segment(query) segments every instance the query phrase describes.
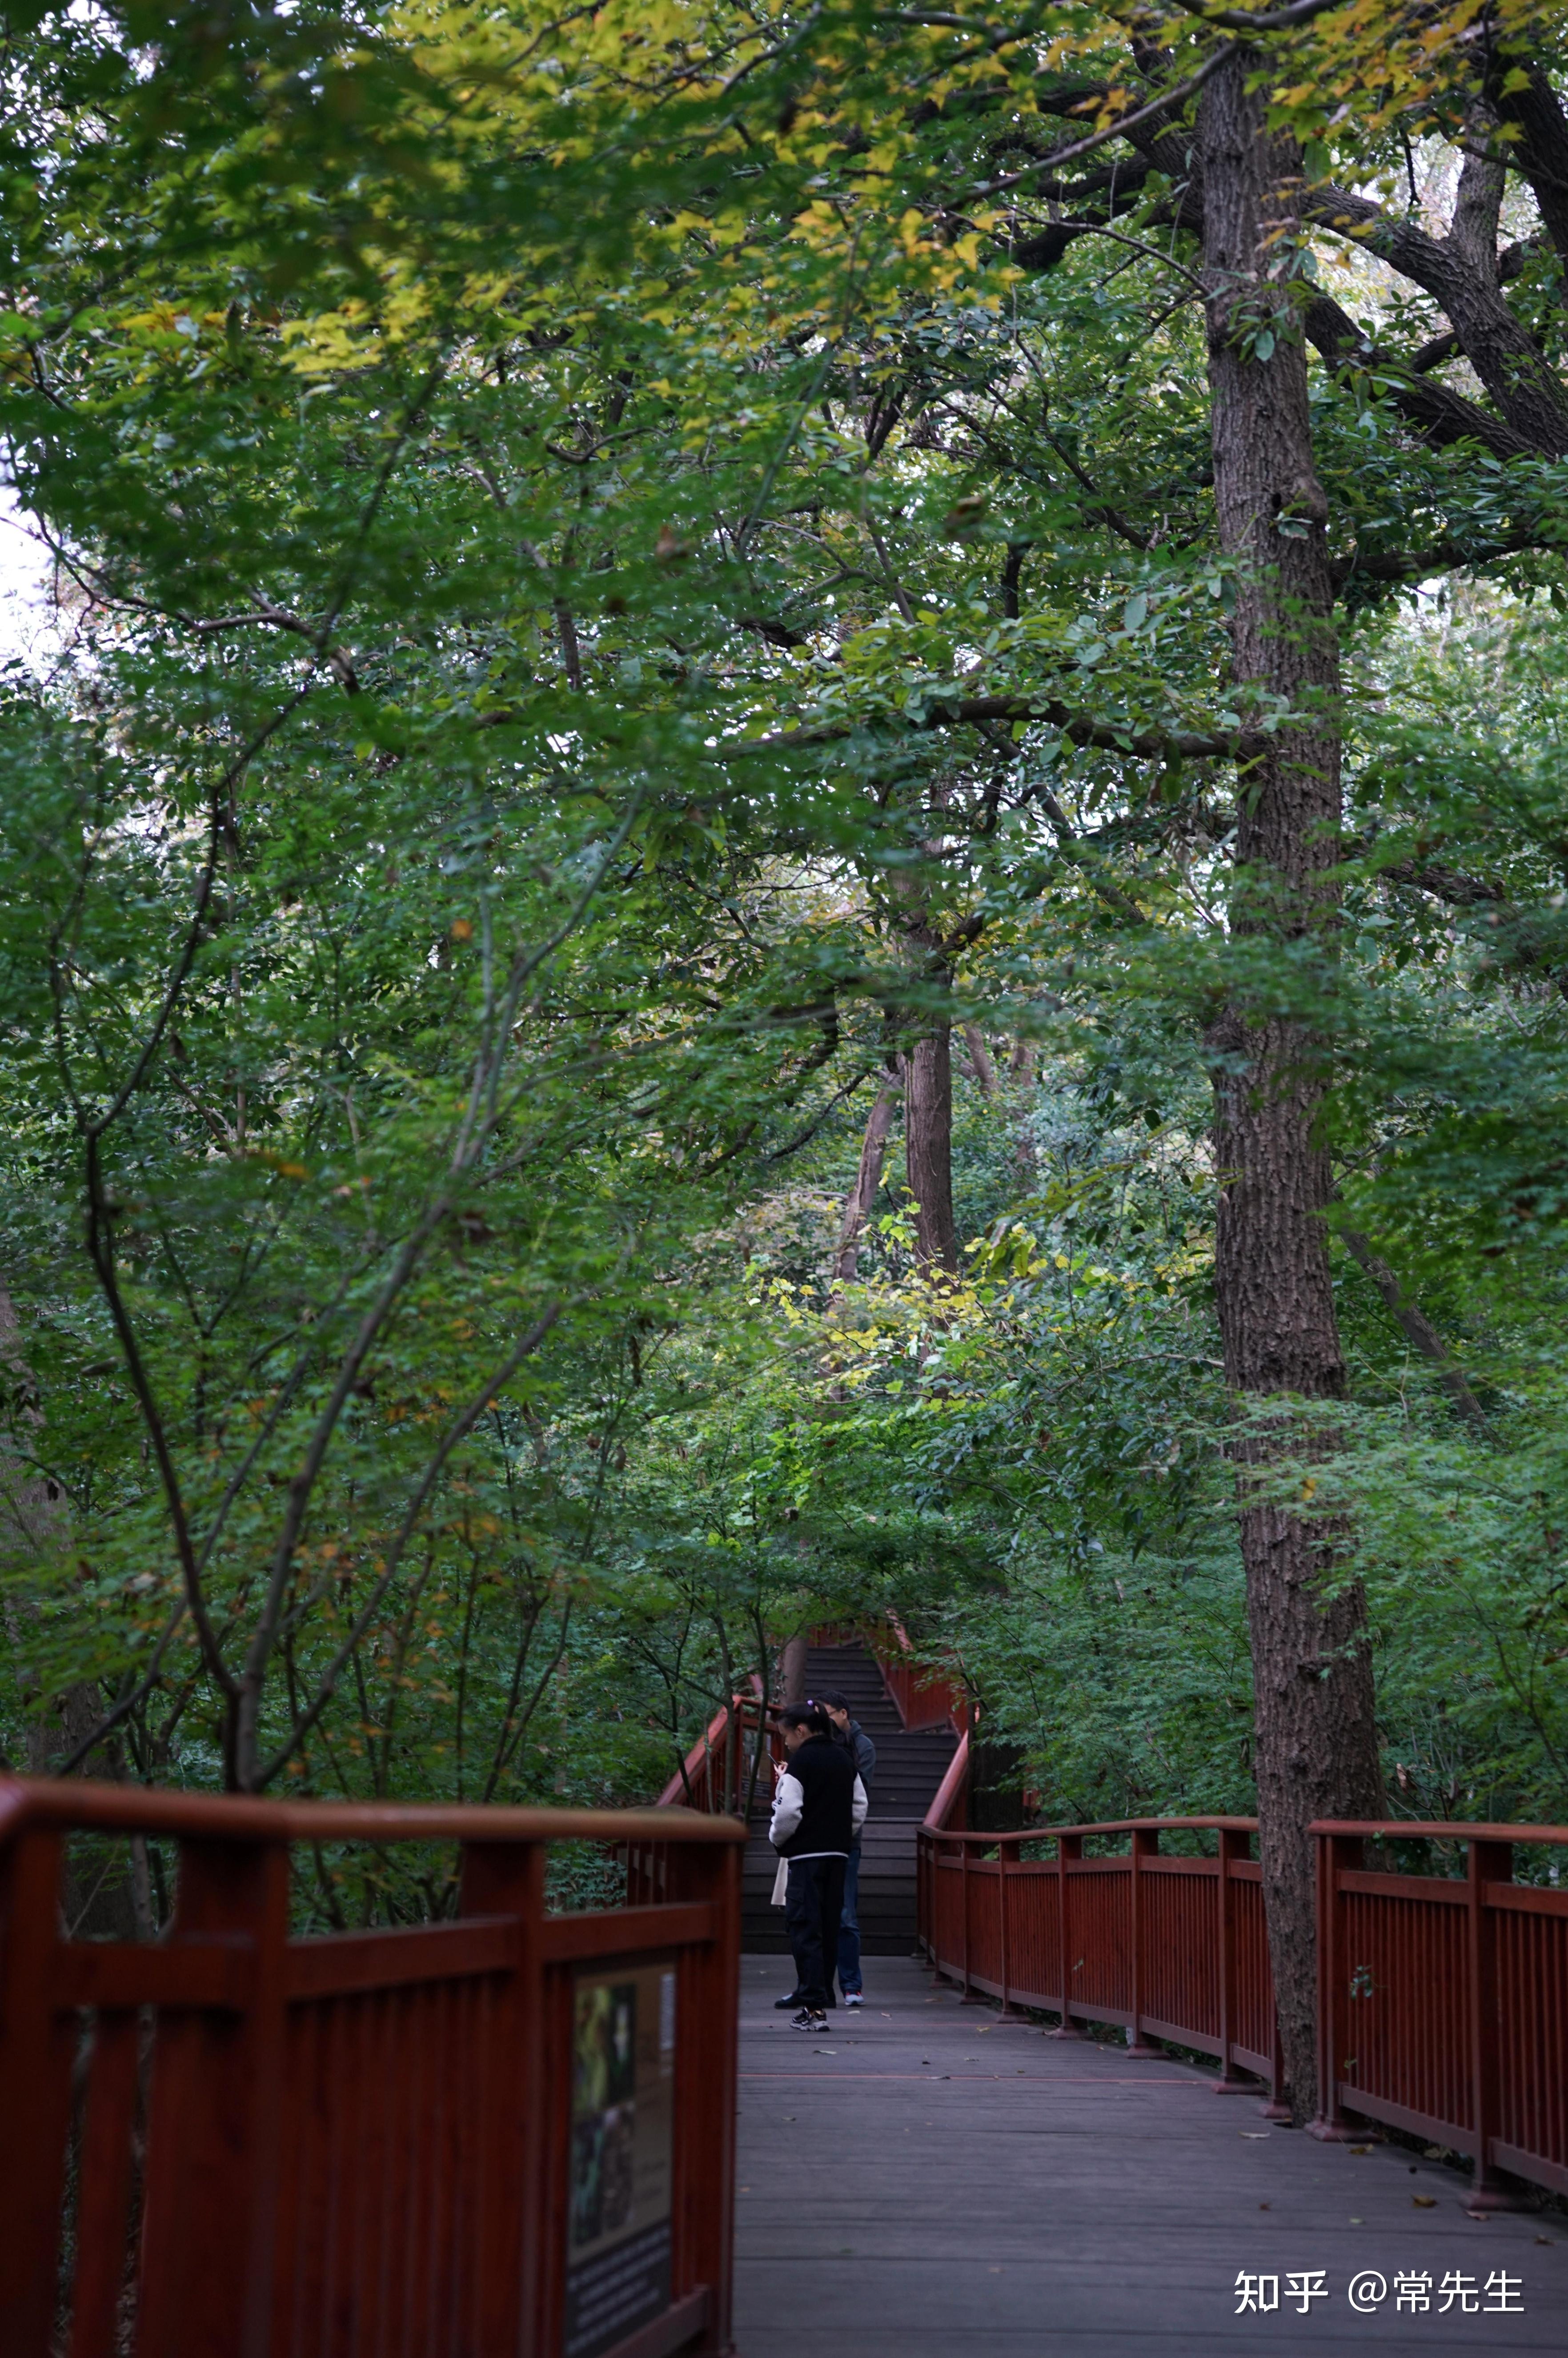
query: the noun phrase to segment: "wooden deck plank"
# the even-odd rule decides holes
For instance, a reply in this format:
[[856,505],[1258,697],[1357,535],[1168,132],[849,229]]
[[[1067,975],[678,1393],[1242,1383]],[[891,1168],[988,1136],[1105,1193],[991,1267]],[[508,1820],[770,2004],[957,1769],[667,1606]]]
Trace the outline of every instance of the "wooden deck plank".
[[[991,2006],[966,2006],[909,1960],[869,1960],[867,2007],[831,2017],[827,2036],[800,2035],[771,2006],[790,1977],[776,1957],[743,1961],[736,2335],[739,2358],[793,2358],[801,2345],[840,2347],[853,2358],[1206,2358],[1211,2352],[1357,2352],[1387,2344],[1415,2358],[1464,2350],[1559,2356],[1568,2337],[1568,2218],[1552,2212],[1471,2221],[1464,2212],[1465,2177],[1392,2147],[1357,2155],[1269,2125],[1249,2097],[1216,2095],[1213,2074],[1162,2058],[1143,2062],[1113,2047],[1000,2024]],[[1498,2268],[1523,2278],[1523,2315],[1437,2313],[1436,2286],[1454,2268],[1485,2282]],[[1281,2276],[1281,2309],[1262,2317],[1235,2313],[1239,2270]],[[1322,2268],[1331,2296],[1302,2318],[1283,2298],[1287,2271]],[[1396,2312],[1393,2277],[1407,2270],[1430,2271],[1435,2292],[1427,2316]],[[1357,2316],[1346,2296],[1351,2276],[1379,2269],[1390,2288],[1381,2310]]]

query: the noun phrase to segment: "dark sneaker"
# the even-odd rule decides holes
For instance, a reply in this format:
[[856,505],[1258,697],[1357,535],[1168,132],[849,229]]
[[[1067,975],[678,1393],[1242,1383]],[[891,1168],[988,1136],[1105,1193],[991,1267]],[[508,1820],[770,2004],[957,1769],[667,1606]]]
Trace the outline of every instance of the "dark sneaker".
[[799,2012],[792,2017],[792,2027],[803,2031],[820,2031],[826,2029],[826,2013],[802,2006]]
[[798,2007],[802,2004],[804,1993],[798,1988],[794,1992],[773,2002],[775,2010],[786,2011]]

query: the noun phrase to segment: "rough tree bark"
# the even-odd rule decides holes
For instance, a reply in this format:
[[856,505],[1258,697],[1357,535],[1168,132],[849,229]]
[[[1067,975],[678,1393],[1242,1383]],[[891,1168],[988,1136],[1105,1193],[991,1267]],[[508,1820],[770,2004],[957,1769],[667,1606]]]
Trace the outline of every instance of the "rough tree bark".
[[[1568,262],[1568,116],[1545,70],[1535,61],[1523,59],[1499,45],[1488,64],[1494,105],[1515,135],[1508,151],[1511,161],[1529,183],[1537,200],[1543,223],[1560,255]],[[1506,87],[1514,68],[1523,66],[1528,77],[1526,88],[1515,92]]]
[[[1332,1187],[1327,1156],[1314,1134],[1325,1081],[1322,1055],[1305,1025],[1233,1004],[1213,1028],[1218,1205],[1216,1284],[1227,1381],[1245,1402],[1278,1401],[1275,1414],[1254,1422],[1236,1449],[1256,1698],[1256,1769],[1263,1887],[1290,2099],[1298,2121],[1312,2110],[1316,2090],[1313,1818],[1379,1815],[1381,1792],[1364,1599],[1358,1586],[1337,1585],[1333,1532],[1259,1495],[1271,1461],[1311,1444],[1288,1399],[1337,1399],[1346,1379],[1330,1282],[1325,1212]],[[1207,327],[1217,511],[1222,548],[1239,562],[1232,634],[1236,695],[1279,698],[1312,719],[1272,738],[1238,794],[1236,932],[1286,943],[1332,936],[1340,805],[1337,647],[1325,535],[1326,499],[1314,473],[1301,317],[1289,271],[1293,247],[1290,191],[1302,184],[1298,151],[1266,131],[1257,52],[1238,49],[1206,86],[1201,121]]]
[[892,1079],[881,1087],[868,1117],[857,1176],[846,1199],[835,1258],[834,1273],[835,1286],[852,1283],[857,1272],[860,1238],[881,1184],[887,1143],[899,1097],[898,1086]]
[[806,1694],[806,1667],[809,1641],[808,1633],[800,1630],[787,1639],[782,1650],[779,1665],[780,1700],[786,1703],[803,1700]]
[[[918,1266],[927,1274],[958,1271],[958,1255],[951,1189],[951,1026],[936,1012],[913,1006],[903,1011],[903,1031],[914,1040],[903,1057],[906,1182],[915,1203],[915,1246]],[[929,987],[945,994],[952,985],[950,953],[926,899],[932,876],[939,874],[945,847],[941,837],[933,835],[922,846],[931,870],[923,877],[904,870],[895,884],[896,903],[903,904],[897,922],[908,946],[911,961]],[[940,810],[947,802],[947,783],[938,778],[931,787],[933,806]]]
[[959,1260],[952,1198],[951,1166],[952,1090],[949,1026],[938,1023],[914,1044],[904,1061],[906,1181],[916,1204],[915,1221],[916,1257],[923,1271],[957,1273]]

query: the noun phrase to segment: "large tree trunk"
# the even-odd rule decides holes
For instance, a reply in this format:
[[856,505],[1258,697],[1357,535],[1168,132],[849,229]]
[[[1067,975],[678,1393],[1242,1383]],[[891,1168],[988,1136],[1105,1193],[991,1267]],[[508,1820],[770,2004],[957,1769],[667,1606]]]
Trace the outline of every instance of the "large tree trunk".
[[[918,1266],[927,1276],[958,1271],[958,1252],[952,1203],[951,1167],[952,1090],[950,1025],[938,1012],[914,1005],[903,1011],[905,1036],[915,1035],[903,1060],[906,1180],[915,1204],[915,1248]],[[926,872],[901,871],[894,883],[895,901],[903,905],[902,925],[913,966],[927,984],[946,995],[953,980],[947,948],[926,897],[931,880],[940,873],[945,840],[935,834],[923,843]],[[930,788],[933,808],[945,809],[949,792],[947,781],[936,778]]]
[[784,1703],[805,1700],[809,1635],[805,1631],[798,1631],[787,1639],[782,1650],[779,1665],[780,1695],[778,1699]]
[[[1216,1283],[1227,1380],[1245,1401],[1278,1401],[1275,1414],[1251,1422],[1237,1449],[1256,1701],[1256,1773],[1264,1896],[1286,2071],[1294,2117],[1304,2119],[1316,2099],[1313,1818],[1379,1814],[1381,1795],[1364,1599],[1357,1585],[1337,1587],[1334,1531],[1259,1495],[1272,1463],[1314,1443],[1287,1400],[1339,1398],[1345,1378],[1329,1275],[1325,1212],[1331,1191],[1328,1160],[1314,1135],[1325,1080],[1323,1054],[1304,1025],[1235,1003],[1213,1029],[1218,1201]],[[1265,130],[1263,94],[1248,87],[1261,59],[1238,49],[1206,86],[1201,132],[1215,492],[1221,546],[1239,563],[1233,625],[1235,691],[1242,705],[1276,698],[1314,719],[1269,739],[1240,789],[1233,922],[1238,936],[1332,947],[1340,810],[1338,658],[1325,530],[1327,503],[1314,473],[1301,320],[1286,272],[1292,254],[1291,189],[1300,188],[1300,153]]]
[[952,1198],[951,1168],[952,1098],[949,1026],[935,1023],[924,1038],[917,1040],[905,1059],[905,1136],[907,1184],[915,1202],[916,1256],[924,1271],[957,1273],[959,1260]]
[[895,1084],[889,1080],[880,1090],[868,1117],[857,1176],[846,1200],[836,1253],[834,1273],[836,1285],[850,1284],[857,1274],[860,1238],[881,1184],[886,1148],[899,1094]]

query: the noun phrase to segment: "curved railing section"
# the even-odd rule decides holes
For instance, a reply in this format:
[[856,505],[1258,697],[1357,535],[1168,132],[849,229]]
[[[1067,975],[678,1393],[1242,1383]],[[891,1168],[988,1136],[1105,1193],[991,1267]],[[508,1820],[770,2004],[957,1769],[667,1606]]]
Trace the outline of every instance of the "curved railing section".
[[[752,1672],[747,1692],[735,1694],[717,1712],[657,1798],[659,1807],[685,1806],[707,1814],[729,1814],[746,1818],[757,1793],[772,1794],[772,1771],[782,1758],[776,1704],[762,1701],[761,1678]],[[919,1661],[906,1632],[895,1619],[887,1624],[831,1626],[812,1631],[812,1642],[830,1645],[847,1635],[860,1638],[873,1654],[888,1693],[907,1732],[952,1724],[966,1749],[971,1708],[967,1692],[943,1671]]]
[[868,1631],[866,1639],[877,1660],[886,1690],[898,1711],[906,1733],[950,1723],[963,1738],[968,1736],[971,1704],[965,1688],[941,1670],[920,1661],[903,1625],[893,1618],[887,1626]]
[[[1568,2193],[1568,1888],[1512,1879],[1518,1848],[1568,1846],[1568,1828],[1379,1822],[1318,1824],[1320,2084],[1314,2135],[1361,2138],[1371,2121],[1433,2139],[1472,2158],[1471,2209],[1511,2203],[1510,2177]],[[963,1748],[920,1833],[919,1908],[921,1946],[933,1967],[974,1996],[1059,2015],[1058,2037],[1076,2036],[1086,2022],[1123,2027],[1130,2052],[1155,2053],[1155,2041],[1216,2056],[1221,2093],[1266,2093],[1269,2116],[1287,2119],[1259,1864],[1251,1855],[1257,1821],[1231,1816],[1138,1820],[995,1833],[965,1831]],[[1370,1845],[1438,1844],[1464,1853],[1465,1874],[1391,1872],[1368,1859]],[[1196,1838],[1174,1855],[1161,1845],[1175,1834]]]
[[687,1807],[704,1814],[723,1814],[747,1819],[755,1792],[772,1794],[771,1766],[780,1752],[776,1706],[761,1701],[761,1682],[753,1672],[749,1693],[735,1695],[717,1713],[657,1799],[659,1808]]
[[[1224,2088],[1254,2088],[1249,2073],[1269,2083],[1271,2103],[1281,2084],[1259,1867],[1248,1854],[1256,1822],[1232,1818],[1139,1821],[1005,1833],[963,1832],[936,1822],[941,1795],[922,1831],[922,1935],[931,1963],[972,1993],[999,1996],[1006,2013],[1020,2006],[1059,2014],[1059,2036],[1074,2036],[1087,2021],[1122,2026],[1134,2053],[1159,2039],[1218,2057]],[[1210,1855],[1169,1855],[1160,1850],[1162,1833],[1178,1832],[1215,1837]],[[1120,1837],[1128,1847],[1114,1854],[1103,1845]]]
[[[166,2357],[366,2358],[395,2347],[434,2358],[520,2350],[565,2353],[729,2353],[741,1828],[726,1817],[688,1812],[285,1804],[69,1782],[0,1780],[0,2306],[6,2358],[111,2358],[131,2345]],[[447,1921],[297,1939],[289,1931],[293,1867],[322,1845],[411,1844],[459,1845],[458,1914]],[[74,1941],[62,1931],[63,1844],[75,1833],[153,1838],[176,1869],[173,1919],[157,1941]],[[547,1853],[554,1843],[600,1844],[626,1864],[629,1905],[558,1915],[546,1906]]]

